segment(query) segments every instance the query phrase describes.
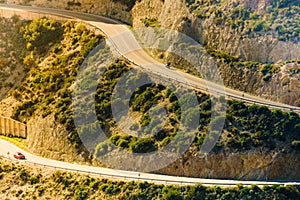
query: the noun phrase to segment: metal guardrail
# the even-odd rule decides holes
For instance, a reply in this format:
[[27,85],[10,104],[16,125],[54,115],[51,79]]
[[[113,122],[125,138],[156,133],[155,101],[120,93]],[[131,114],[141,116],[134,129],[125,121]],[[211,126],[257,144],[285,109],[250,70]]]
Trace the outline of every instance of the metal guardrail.
[[[0,155],[0,157],[4,158],[16,163],[26,163],[36,165],[42,167],[48,168],[56,170],[63,170],[69,172],[73,172],[90,175],[94,175],[105,178],[114,179],[119,179],[131,181],[133,180],[140,181],[147,181],[155,183],[174,184],[182,185],[185,184],[200,184],[195,182],[171,181],[167,181],[159,179],[149,178],[132,177],[120,175],[113,175],[105,173],[95,172],[93,172],[85,170],[72,169],[64,167],[60,167],[49,165],[39,163],[31,161],[25,160],[17,160],[5,155]],[[233,184],[231,185],[235,185],[237,184]]]
[[42,167],[57,170],[63,170],[67,172],[73,172],[83,174],[98,176],[104,178],[117,180],[138,181],[150,182],[150,183],[170,185],[195,185],[200,184],[206,186],[214,186],[219,185],[217,186],[232,187],[236,187],[236,185],[241,184],[244,186],[249,186],[254,185],[261,186],[282,185],[282,186],[291,185],[300,185],[298,181],[293,182],[287,181],[266,181],[259,183],[259,181],[249,181],[229,180],[227,180],[232,182],[221,183],[219,182],[214,182],[210,180],[209,182],[193,180],[189,181],[171,180],[164,180],[156,178],[152,178],[137,176],[139,177],[132,176],[118,175],[114,175],[106,173],[98,172],[93,172],[85,170],[72,169],[64,167],[61,167],[43,164],[31,161],[25,160],[18,160],[5,155],[0,155],[0,157],[4,158],[16,163],[26,163],[31,164]]

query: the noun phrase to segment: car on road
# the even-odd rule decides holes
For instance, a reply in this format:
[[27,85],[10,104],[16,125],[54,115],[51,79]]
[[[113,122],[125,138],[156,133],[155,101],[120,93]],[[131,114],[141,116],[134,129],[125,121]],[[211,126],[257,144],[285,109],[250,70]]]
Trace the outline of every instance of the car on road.
[[16,152],[15,154],[14,152],[14,156],[13,154],[14,158],[19,159],[25,159],[25,157],[22,153],[18,152]]

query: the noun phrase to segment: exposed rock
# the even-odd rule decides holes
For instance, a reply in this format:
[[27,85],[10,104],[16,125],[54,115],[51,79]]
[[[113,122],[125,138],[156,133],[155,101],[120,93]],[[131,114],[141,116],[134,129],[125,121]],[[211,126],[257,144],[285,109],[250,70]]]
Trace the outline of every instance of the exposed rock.
[[257,94],[261,96],[266,96],[273,100],[283,102],[287,104],[293,105],[300,106],[300,70],[300,64],[298,63],[290,63],[283,65],[280,72],[275,74],[272,78],[271,81],[261,87],[260,90],[257,90]]
[[7,97],[9,98],[4,98],[6,99],[1,100],[0,105],[0,115],[6,117],[12,117],[13,113],[13,110],[14,108],[19,102],[15,99],[11,97]]
[[198,22],[191,22],[198,24],[199,36],[193,36],[199,38],[201,43],[212,47],[220,51],[225,51],[244,60],[254,61],[266,63],[269,62],[276,62],[280,60],[285,60],[298,59],[300,52],[300,44],[288,41],[284,42],[270,36],[260,36],[256,38],[250,38],[244,37],[237,33],[233,30],[228,27],[218,27],[214,26],[208,21],[201,21],[198,19],[195,20]]
[[241,4],[247,9],[252,11],[256,11],[261,12],[266,10],[267,6],[269,6],[272,2],[274,0],[244,0],[240,2],[242,3]]
[[187,176],[192,177],[215,178],[247,180],[274,180],[287,179],[291,180],[300,178],[300,174],[299,170],[300,165],[299,163],[300,159],[298,154],[285,154],[278,152],[266,152],[258,150],[253,151],[248,151],[244,153],[233,153],[228,155],[224,154],[209,154],[205,157],[202,158],[191,155],[187,155],[173,163],[169,166],[157,172],[160,173],[171,175]]
[[28,134],[27,138],[28,144],[28,148],[34,153],[46,157],[58,160],[68,161],[70,162],[77,161],[82,161],[84,160],[78,160],[78,153],[75,148],[68,139],[68,133],[63,125],[55,122],[54,115],[50,115],[44,118],[36,116],[30,119],[30,120],[27,124],[27,130]]

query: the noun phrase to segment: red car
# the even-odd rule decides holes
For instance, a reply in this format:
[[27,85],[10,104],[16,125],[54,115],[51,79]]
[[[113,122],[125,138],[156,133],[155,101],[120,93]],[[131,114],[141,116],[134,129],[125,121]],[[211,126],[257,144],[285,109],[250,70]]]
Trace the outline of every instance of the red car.
[[14,152],[14,156],[13,154],[14,158],[19,159],[25,159],[25,157],[22,153],[18,152],[16,152],[15,154]]

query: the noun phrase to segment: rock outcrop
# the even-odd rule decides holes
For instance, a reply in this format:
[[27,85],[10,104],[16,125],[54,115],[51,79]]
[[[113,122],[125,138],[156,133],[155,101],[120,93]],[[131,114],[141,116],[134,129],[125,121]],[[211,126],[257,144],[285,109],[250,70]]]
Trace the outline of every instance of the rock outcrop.
[[295,180],[300,178],[300,174],[299,170],[300,164],[300,158],[298,154],[286,154],[274,151],[270,152],[266,152],[258,150],[248,151],[244,153],[232,153],[228,155],[224,154],[209,154],[205,157],[202,158],[191,155],[187,155],[173,163],[169,166],[158,171],[159,173],[193,177],[214,178],[228,179],[251,180],[280,180],[284,179]]
[[68,138],[68,133],[63,125],[56,123],[53,115],[50,115],[45,118],[36,116],[30,119],[30,120],[27,124],[27,130],[28,134],[27,136],[28,146],[32,151],[34,153],[42,156],[64,161],[75,162],[73,161],[79,162],[84,160],[82,156],[82,160],[78,160],[78,153],[70,141],[65,138]]

